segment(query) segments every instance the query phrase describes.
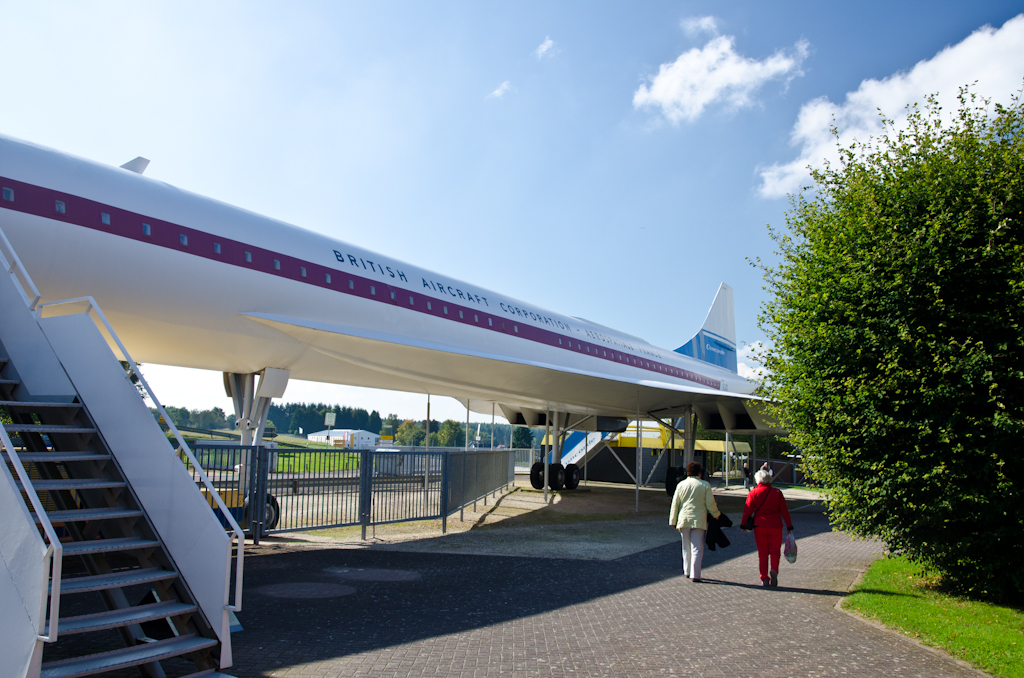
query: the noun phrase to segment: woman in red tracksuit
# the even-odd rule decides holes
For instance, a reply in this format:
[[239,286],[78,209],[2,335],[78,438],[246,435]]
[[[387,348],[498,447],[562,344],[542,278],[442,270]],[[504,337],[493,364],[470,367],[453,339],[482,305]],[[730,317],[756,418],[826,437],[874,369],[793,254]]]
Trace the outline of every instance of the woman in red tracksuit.
[[[774,587],[778,585],[778,572],[782,539],[782,531],[783,521],[789,533],[793,531],[792,523],[786,502],[781,491],[772,487],[772,477],[768,472],[762,469],[755,474],[756,487],[748,494],[742,519],[741,526],[745,526],[750,516],[754,514],[754,529],[759,559],[760,578],[764,587]],[[769,571],[769,556],[771,561]]]

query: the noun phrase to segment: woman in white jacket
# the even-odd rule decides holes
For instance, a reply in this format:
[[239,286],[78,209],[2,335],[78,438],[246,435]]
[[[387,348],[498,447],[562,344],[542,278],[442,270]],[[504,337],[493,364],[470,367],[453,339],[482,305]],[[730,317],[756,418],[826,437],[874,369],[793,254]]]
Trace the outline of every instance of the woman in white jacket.
[[690,577],[695,584],[701,582],[701,565],[703,556],[708,512],[717,520],[721,515],[708,482],[700,479],[703,470],[701,464],[692,461],[686,468],[687,478],[677,486],[671,503],[669,523],[680,532],[682,540],[682,566],[685,576]]

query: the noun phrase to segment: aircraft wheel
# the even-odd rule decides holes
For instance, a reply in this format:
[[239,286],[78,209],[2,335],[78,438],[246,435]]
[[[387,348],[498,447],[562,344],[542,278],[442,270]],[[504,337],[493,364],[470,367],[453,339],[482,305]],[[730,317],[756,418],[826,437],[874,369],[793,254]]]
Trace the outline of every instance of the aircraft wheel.
[[676,467],[668,467],[666,470],[665,486],[666,492],[670,497],[674,496],[675,489],[678,483],[678,473],[679,469]]
[[578,487],[580,479],[580,474],[578,466],[575,464],[570,464],[565,467],[565,490],[574,490]]
[[[268,493],[266,498],[263,529],[268,530],[275,529],[278,524],[280,516],[280,508],[277,499],[272,495]],[[243,507],[243,528],[248,530],[251,525],[252,519],[248,500]]]
[[538,490],[543,489],[544,485],[544,466],[543,462],[535,462],[532,466],[530,472],[530,479],[532,487]]
[[559,463],[549,465],[549,488],[556,491],[564,489],[565,484],[566,473],[563,466]]
[[267,496],[267,501],[264,525],[266,530],[276,529],[280,516],[280,508],[276,497],[268,493]]

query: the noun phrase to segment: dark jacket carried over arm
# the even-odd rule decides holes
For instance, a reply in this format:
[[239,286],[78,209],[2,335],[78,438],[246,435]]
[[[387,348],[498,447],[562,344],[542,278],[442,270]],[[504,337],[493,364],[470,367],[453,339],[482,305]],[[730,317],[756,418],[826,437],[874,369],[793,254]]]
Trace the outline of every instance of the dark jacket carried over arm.
[[721,529],[734,526],[732,522],[725,513],[722,513],[718,519],[708,515],[708,527],[705,542],[707,549],[713,551],[719,546],[724,548],[732,544]]

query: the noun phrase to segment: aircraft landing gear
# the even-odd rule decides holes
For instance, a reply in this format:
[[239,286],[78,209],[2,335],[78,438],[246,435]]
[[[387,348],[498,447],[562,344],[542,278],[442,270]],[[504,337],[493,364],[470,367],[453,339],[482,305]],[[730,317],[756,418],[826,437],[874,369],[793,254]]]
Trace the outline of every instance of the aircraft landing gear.
[[[278,524],[280,516],[280,508],[276,497],[268,493],[266,496],[266,500],[264,512],[264,518],[263,529],[268,530],[275,529]],[[243,505],[243,527],[247,529],[252,524],[253,518],[248,499]]]
[[535,462],[530,469],[530,481],[533,488],[539,490],[543,489],[544,485],[544,466],[543,462]]
[[566,476],[565,468],[559,463],[549,465],[549,488],[554,491],[562,490],[565,486]]
[[665,489],[669,497],[673,497],[679,480],[679,467],[668,467],[666,470]]
[[580,479],[580,474],[578,466],[575,464],[570,464],[565,467],[565,475],[564,486],[566,490],[574,490],[578,487]]

